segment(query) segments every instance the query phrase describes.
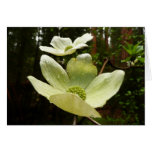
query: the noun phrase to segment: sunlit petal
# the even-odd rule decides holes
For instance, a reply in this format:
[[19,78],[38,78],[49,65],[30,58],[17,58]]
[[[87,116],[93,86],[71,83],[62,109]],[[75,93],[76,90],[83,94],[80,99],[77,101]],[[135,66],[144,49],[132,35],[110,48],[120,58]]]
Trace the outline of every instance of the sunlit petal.
[[54,104],[58,107],[70,113],[75,114],[80,116],[93,117],[101,117],[99,113],[93,108],[84,101],[79,97],[76,95],[70,93],[66,93],[64,94],[54,95],[50,97],[50,102]]
[[64,51],[62,50],[57,50],[51,47],[41,46],[40,45],[40,50],[46,52],[53,54],[57,56],[63,56],[64,55]]
[[46,55],[42,55],[41,57],[40,64],[42,73],[44,77],[48,82],[49,83],[54,87],[58,89],[64,90],[67,89],[67,83],[69,82],[69,78],[65,70],[52,58]]
[[72,42],[71,39],[67,38],[62,38],[58,36],[54,36],[50,44],[56,49],[59,50],[63,50],[68,46],[72,46]]
[[43,82],[37,79],[32,76],[28,76],[28,80],[30,81],[37,92],[48,99],[50,99],[48,98],[52,95],[63,93],[64,92],[54,88],[46,83]]
[[98,76],[92,81],[86,89],[87,99],[86,97],[86,102],[90,105],[95,108],[100,107],[102,107],[106,102],[109,99],[118,92],[119,89],[123,81],[125,72],[121,70],[115,70],[114,72],[110,73],[105,73]]
[[91,34],[87,33],[82,36],[77,38],[74,42],[74,44],[75,46],[80,44],[85,43],[93,39],[93,36]]

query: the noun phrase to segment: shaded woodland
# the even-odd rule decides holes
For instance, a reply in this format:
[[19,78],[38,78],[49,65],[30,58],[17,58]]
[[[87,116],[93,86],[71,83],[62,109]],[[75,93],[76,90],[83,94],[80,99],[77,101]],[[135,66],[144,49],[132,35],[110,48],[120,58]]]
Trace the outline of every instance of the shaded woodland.
[[[31,85],[27,78],[28,75],[32,75],[40,80],[45,81],[41,73],[39,63],[41,55],[47,53],[40,51],[39,46],[50,46],[50,42],[53,37],[54,36],[58,35],[62,37],[69,37],[73,40],[82,35],[89,32],[94,36],[93,40],[87,43],[89,47],[77,51],[73,54],[68,56],[59,57],[49,54],[48,55],[52,57],[65,68],[67,63],[71,57],[75,57],[79,54],[87,52],[91,54],[93,58],[93,62],[97,67],[99,73],[105,62],[105,67],[103,72],[111,72],[117,69],[122,69],[126,72],[125,78],[120,90],[114,97],[110,99],[104,107],[97,109],[103,117],[95,120],[104,125],[144,125],[145,121],[145,105],[144,107],[145,99],[144,74],[144,52],[140,55],[130,55],[123,46],[129,45],[134,46],[139,43],[144,47],[145,43],[144,31],[144,27],[71,27],[64,27],[60,28],[56,27],[8,27],[7,30],[7,121],[8,125],[71,125],[73,122],[73,114],[68,113],[58,108],[52,104],[50,104],[48,100],[38,94]],[[92,122],[83,117],[78,117],[77,124],[80,125],[92,125]],[[139,57],[138,63],[132,66],[128,66],[128,63],[132,64],[132,61]]]

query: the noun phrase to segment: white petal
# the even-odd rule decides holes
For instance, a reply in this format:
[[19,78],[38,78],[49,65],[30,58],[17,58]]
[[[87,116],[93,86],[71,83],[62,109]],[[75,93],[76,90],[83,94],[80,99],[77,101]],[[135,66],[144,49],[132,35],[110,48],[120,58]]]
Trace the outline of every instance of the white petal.
[[72,46],[72,42],[71,39],[67,38],[62,38],[58,36],[54,36],[50,44],[56,49],[60,50],[64,50],[67,46]]
[[94,38],[93,37],[91,34],[87,33],[82,36],[77,38],[74,42],[74,44],[75,46],[79,44],[86,43]]
[[78,49],[79,49],[89,46],[85,44],[80,44],[64,52],[64,55],[68,55],[72,54]]
[[51,47],[41,46],[40,45],[40,50],[46,52],[50,53],[57,56],[63,56],[64,54],[64,50],[57,50]]
[[119,89],[123,81],[125,73],[121,70],[115,70],[114,72],[110,73],[105,73],[98,76],[94,79],[86,89],[87,99],[86,97],[86,102],[90,105],[95,108],[100,107],[102,107],[106,102],[109,99],[118,92]]
[[93,117],[101,117],[101,115],[93,108],[84,101],[78,96],[70,93],[64,93],[66,94],[62,94],[50,96],[50,102],[54,104],[58,107],[70,113],[75,114],[80,116]]
[[85,47],[89,47],[87,46],[89,45],[85,44],[81,43],[83,44],[79,44],[74,47],[76,49],[81,49]]
[[42,55],[41,57],[40,64],[42,73],[45,79],[54,87],[58,89],[64,90],[67,89],[67,83],[69,82],[69,78],[65,70],[52,58],[46,55]]
[[77,56],[77,60],[85,63],[88,64],[88,63],[93,64],[92,61],[92,56],[88,53],[84,53],[82,54],[81,54]]
[[46,83],[43,82],[37,79],[32,76],[28,76],[29,81],[30,81],[37,92],[48,99],[48,101],[51,95],[54,95],[59,94],[64,92],[54,88]]

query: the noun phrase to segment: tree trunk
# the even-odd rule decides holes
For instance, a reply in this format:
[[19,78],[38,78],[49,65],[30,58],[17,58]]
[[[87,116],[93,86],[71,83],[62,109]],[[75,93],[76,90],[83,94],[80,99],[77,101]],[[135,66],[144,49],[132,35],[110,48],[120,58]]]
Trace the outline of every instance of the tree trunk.
[[[24,28],[21,28],[20,31],[21,39],[20,43],[20,47],[18,57],[18,62],[17,66],[18,70],[17,76],[16,79],[17,77],[16,82],[16,86],[19,86],[21,82],[23,67],[24,61],[24,57],[26,42],[26,30],[28,29]],[[17,45],[19,45],[18,43]]]
[[[122,43],[121,41],[122,45],[126,45],[125,42],[127,42],[131,44],[132,43],[132,39],[130,39],[130,37],[132,34],[132,28],[123,27],[121,31],[122,37]],[[128,57],[129,56],[127,52],[123,49],[122,48],[121,56],[121,60],[122,60]],[[126,67],[126,63],[122,63],[123,68],[125,65]]]
[[37,70],[37,68],[36,68],[39,64],[38,54],[39,52],[39,40],[40,32],[40,28],[38,28],[37,31],[38,35],[37,33],[38,39],[38,40],[36,44],[37,46],[36,45],[35,55],[35,59],[33,69],[33,75],[35,75]]
[[109,27],[105,27],[105,44],[106,50],[107,52],[109,48],[108,41],[109,34],[108,33]]
[[101,44],[100,57],[102,57],[104,50],[104,36],[103,35],[104,33],[103,26],[100,31],[101,39]]
[[93,48],[91,52],[91,56],[92,55],[96,54],[97,50],[97,46],[96,33],[96,27],[92,27],[91,29],[91,33],[93,36]]

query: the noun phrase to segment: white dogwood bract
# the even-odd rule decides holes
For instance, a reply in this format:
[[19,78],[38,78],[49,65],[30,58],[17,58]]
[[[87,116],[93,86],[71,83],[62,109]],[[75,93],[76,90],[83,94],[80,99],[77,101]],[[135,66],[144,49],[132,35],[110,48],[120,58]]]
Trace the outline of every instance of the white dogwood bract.
[[[41,70],[44,77],[47,80],[48,84],[41,81],[37,79],[32,76],[28,76],[29,81],[30,81],[37,92],[48,99],[49,101],[65,111],[81,116],[92,117],[101,117],[99,113],[97,112],[95,108],[104,106],[106,104],[107,100],[117,93],[123,81],[125,73],[121,70],[116,70],[110,73],[104,73],[97,76],[97,68],[93,64],[91,55],[87,53],[76,56],[78,58],[73,58],[68,62],[66,70],[63,69],[61,65],[60,65],[52,58],[46,55],[42,55],[40,61]],[[82,37],[75,40],[75,43],[85,42],[88,40]],[[80,91],[84,89],[86,98],[83,100],[79,95],[79,92],[82,96],[84,94]],[[73,90],[75,89],[78,88],[77,92],[78,94],[72,93],[66,90]],[[70,39],[66,40],[66,44],[71,44]],[[55,48],[58,45],[53,42]],[[63,44],[62,48],[65,46]]]

